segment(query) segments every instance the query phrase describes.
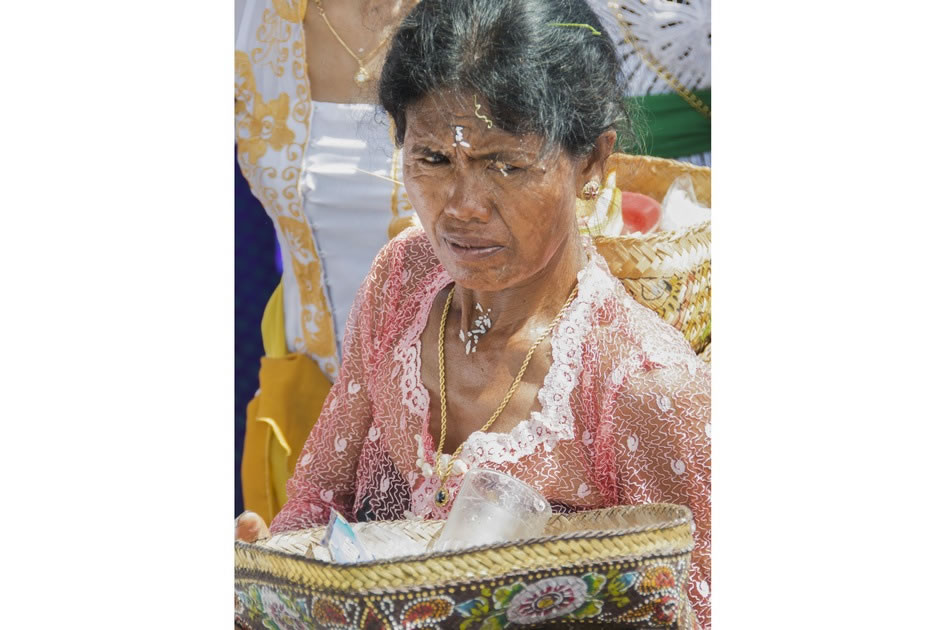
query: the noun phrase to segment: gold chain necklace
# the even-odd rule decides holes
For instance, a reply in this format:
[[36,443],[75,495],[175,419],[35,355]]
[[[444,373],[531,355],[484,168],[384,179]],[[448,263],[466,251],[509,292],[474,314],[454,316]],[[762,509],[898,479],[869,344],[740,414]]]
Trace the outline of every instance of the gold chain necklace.
[[[441,422],[440,437],[433,468],[440,479],[440,486],[434,497],[435,504],[440,507],[446,506],[452,496],[445,486],[454,464],[466,443],[462,442],[453,453],[444,471],[439,470],[444,447],[447,427],[447,409],[445,379],[444,340],[447,317],[455,291],[455,283],[447,297],[441,318],[438,343],[439,379],[441,410]],[[479,431],[484,432],[488,430],[506,407],[517,389],[533,355],[538,347],[557,325],[565,312],[577,295],[578,287],[576,283],[568,298],[548,327],[531,346],[518,373],[501,403],[489,419]]]
[[[356,62],[359,68],[358,72],[354,75],[354,80],[357,84],[361,85],[371,79],[371,75],[366,68],[365,64],[370,62],[387,43],[391,37],[395,29],[388,27],[388,33],[381,40],[375,48],[362,58],[355,54],[336,31],[328,19],[321,0],[313,0],[321,16],[329,30],[341,45]],[[419,0],[413,4],[418,4]]]

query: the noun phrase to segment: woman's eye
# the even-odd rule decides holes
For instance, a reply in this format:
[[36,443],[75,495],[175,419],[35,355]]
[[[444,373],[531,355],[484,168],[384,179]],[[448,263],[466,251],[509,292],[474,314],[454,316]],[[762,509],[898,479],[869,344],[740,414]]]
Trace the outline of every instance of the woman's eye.
[[428,155],[422,158],[422,161],[428,164],[433,164],[433,165],[445,163],[447,160],[445,155],[436,153],[438,154],[434,154]]
[[504,175],[507,175],[516,171],[520,170],[519,167],[514,166],[505,162],[499,161],[494,161],[491,167],[500,172]]

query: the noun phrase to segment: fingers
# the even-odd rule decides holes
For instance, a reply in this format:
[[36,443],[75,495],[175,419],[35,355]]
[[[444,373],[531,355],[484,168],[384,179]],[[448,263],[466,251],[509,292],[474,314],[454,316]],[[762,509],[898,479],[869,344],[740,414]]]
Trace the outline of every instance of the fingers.
[[265,522],[259,515],[253,512],[244,512],[236,519],[235,528],[235,538],[241,541],[251,543],[261,539],[270,538],[270,533]]

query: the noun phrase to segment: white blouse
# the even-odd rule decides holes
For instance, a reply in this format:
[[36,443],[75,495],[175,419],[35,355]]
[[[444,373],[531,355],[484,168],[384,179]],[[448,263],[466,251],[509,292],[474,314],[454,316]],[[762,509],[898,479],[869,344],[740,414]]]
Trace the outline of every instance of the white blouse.
[[[389,240],[388,227],[392,219],[398,215],[398,191],[389,178],[401,170],[401,164],[393,165],[395,156],[400,163],[400,154],[393,145],[388,116],[379,107],[369,104],[344,104],[313,101],[309,137],[303,162],[300,188],[303,200],[303,210],[314,235],[317,252],[321,260],[339,351],[348,314],[360,285],[369,271],[375,256]],[[301,307],[296,286],[284,286],[286,330],[294,330],[298,324],[288,319],[300,317]]]

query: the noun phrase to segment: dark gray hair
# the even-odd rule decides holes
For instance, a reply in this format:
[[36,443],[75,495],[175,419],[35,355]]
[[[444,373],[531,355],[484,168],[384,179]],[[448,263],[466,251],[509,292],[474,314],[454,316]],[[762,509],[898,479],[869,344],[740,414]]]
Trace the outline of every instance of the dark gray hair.
[[622,137],[628,136],[629,117],[619,86],[619,65],[613,44],[586,0],[422,0],[408,15],[393,38],[379,82],[380,103],[395,121],[397,144],[402,145],[406,129],[405,108],[430,94],[447,91],[475,93],[498,128],[513,133],[535,133],[574,156],[587,155],[603,131],[619,128]]

